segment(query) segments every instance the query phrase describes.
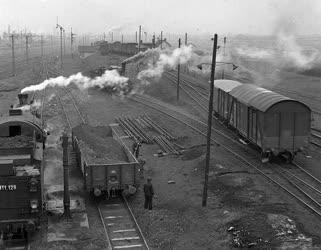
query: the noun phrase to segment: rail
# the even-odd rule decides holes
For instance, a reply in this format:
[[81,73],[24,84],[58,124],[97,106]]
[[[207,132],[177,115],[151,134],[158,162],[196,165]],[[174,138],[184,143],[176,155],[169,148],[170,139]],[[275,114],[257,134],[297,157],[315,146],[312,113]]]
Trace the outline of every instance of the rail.
[[[310,210],[319,217],[321,218],[321,211],[314,207],[309,204],[312,200],[315,203],[313,199],[308,198],[308,201],[306,201],[283,184],[281,182],[283,181],[277,181],[264,172],[258,168],[257,164],[253,163],[248,160],[243,156],[234,150],[218,141],[211,138],[211,141],[219,145],[227,151],[229,152],[248,166],[255,170],[263,176],[268,180],[276,185],[298,201],[303,205]],[[190,121],[193,120],[188,116],[183,115],[185,114],[181,114],[180,117],[177,115],[178,111],[174,110],[171,111],[163,106],[156,104],[154,100],[150,101],[147,97],[137,96],[137,95],[132,97],[132,101],[133,100],[158,111],[184,124],[200,134],[207,137],[207,134],[201,131],[197,128],[189,123],[186,119]],[[311,174],[310,174],[314,179],[318,179]],[[185,120],[182,119],[183,116],[185,116]],[[282,166],[276,165],[278,168]],[[306,174],[308,172],[305,170]],[[235,142],[235,140],[232,141]],[[225,137],[228,138],[230,137]]]
[[[105,209],[107,204],[106,203],[102,204],[96,204],[97,209],[99,213],[99,216],[103,226],[106,239],[106,245],[108,249],[120,249],[125,247],[118,245],[123,242],[126,242],[125,248],[128,248],[128,242],[133,241],[137,243],[131,244],[130,247],[135,247],[145,249],[149,249],[149,248],[140,228],[134,215],[126,199],[124,199],[123,202],[119,202],[119,207],[123,206],[129,214],[127,223],[128,222],[132,221],[135,228],[135,231],[138,236],[117,238],[112,238],[109,236],[114,234],[129,233],[134,233],[134,231],[128,231],[125,229],[111,231],[110,228],[106,220],[105,215],[111,212],[110,209]],[[66,87],[61,88],[65,91],[72,101],[72,104],[76,112],[73,113],[77,113],[81,123],[87,123],[82,113],[78,107],[76,100],[71,91]],[[61,95],[59,90],[55,93],[57,93],[58,100],[63,111],[63,114],[67,122],[69,129],[72,129],[73,125],[73,122],[67,111],[65,106]],[[51,74],[58,74],[60,73],[53,70],[49,70]]]
[[102,202],[96,205],[99,212],[102,225],[103,225],[106,238],[106,245],[108,249],[124,249],[128,248],[143,249],[149,250],[150,249],[139,225],[125,197],[124,197],[113,200],[112,202]]

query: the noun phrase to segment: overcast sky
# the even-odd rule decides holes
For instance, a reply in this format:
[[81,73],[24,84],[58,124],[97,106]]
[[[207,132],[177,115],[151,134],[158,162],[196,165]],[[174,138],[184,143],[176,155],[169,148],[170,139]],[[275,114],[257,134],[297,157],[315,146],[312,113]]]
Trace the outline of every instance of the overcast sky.
[[321,34],[321,0],[315,0],[0,0],[0,31],[7,30],[9,23],[14,30],[25,28],[34,32],[52,32],[55,26],[57,16],[59,16],[59,22],[69,31],[71,26],[78,33],[88,32],[95,33],[102,33],[112,29],[116,32],[134,32],[140,23],[147,32],[158,32],[162,30],[167,32],[178,33],[188,32],[196,34],[203,33],[214,33],[255,34],[259,35],[272,34],[280,30],[298,34]]

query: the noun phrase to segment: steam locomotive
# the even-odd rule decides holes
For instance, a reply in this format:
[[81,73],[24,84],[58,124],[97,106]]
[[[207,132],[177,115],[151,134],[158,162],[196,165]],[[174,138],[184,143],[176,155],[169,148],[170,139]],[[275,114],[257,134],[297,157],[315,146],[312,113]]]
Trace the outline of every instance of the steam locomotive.
[[43,210],[43,150],[46,138],[46,133],[41,126],[41,120],[37,112],[30,111],[30,102],[28,102],[28,94],[18,94],[19,102],[16,106],[11,105],[8,114],[0,116],[0,219],[0,237],[5,241],[18,241],[28,239],[31,233],[35,232],[40,225],[40,220]]

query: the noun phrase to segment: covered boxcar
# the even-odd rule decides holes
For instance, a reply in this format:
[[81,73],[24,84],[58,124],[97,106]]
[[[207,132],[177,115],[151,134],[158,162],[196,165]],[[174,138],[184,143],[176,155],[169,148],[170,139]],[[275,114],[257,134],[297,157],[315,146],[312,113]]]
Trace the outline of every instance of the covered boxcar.
[[229,95],[230,91],[237,86],[242,85],[241,83],[236,81],[230,80],[216,80],[215,82],[214,95],[214,111],[222,118],[226,120],[228,120],[228,115],[230,114],[231,102],[232,104],[233,97]]
[[215,110],[221,118],[226,120],[228,124],[235,128],[242,136],[252,143],[258,146],[261,150],[263,159],[268,159],[273,156],[281,155],[285,156],[288,160],[292,160],[295,154],[303,150],[309,143],[311,116],[311,111],[309,107],[303,103],[292,99],[269,90],[250,84],[242,84],[226,80],[216,80],[215,86],[217,94],[215,102]]

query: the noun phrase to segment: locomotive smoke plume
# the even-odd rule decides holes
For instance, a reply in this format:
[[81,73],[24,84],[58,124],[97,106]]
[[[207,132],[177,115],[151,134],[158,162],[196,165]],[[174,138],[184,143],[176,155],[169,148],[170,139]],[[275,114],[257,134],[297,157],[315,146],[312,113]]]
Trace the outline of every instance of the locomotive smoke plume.
[[37,100],[32,103],[33,104],[21,106],[20,109],[24,111],[28,111],[33,109],[37,109],[41,107],[41,101]]
[[272,49],[264,49],[253,47],[242,47],[236,48],[236,54],[241,56],[250,58],[255,59],[263,59],[272,60],[278,66],[289,68],[293,68],[303,70],[310,69],[318,60],[320,56],[317,51],[313,51],[309,53],[305,53],[304,49],[298,44],[294,35],[281,32],[275,36],[276,42],[276,47]]
[[311,0],[304,1],[294,0],[284,0],[282,1],[278,1],[275,7],[275,12],[277,16],[275,21],[272,25],[272,35],[266,44],[270,44],[269,48],[262,48],[254,46],[240,47],[235,50],[237,55],[250,58],[259,59],[269,59],[278,67],[300,71],[308,70],[320,64],[320,53],[314,49],[302,47],[297,40],[297,34],[303,34],[318,27],[315,20],[318,20],[319,14],[317,10],[319,6],[315,6],[315,1]]
[[[134,92],[141,87],[150,84],[150,80],[160,78],[166,69],[174,69],[179,64],[183,65],[190,61],[192,61],[193,55],[191,46],[183,46],[172,51],[168,50],[150,49],[144,52],[141,52],[134,56],[125,60],[127,62],[144,62],[148,67],[138,73],[137,78],[139,81],[135,87],[134,85]],[[98,87],[101,89],[107,89],[108,92],[117,93],[121,95],[128,94],[129,86],[128,82],[129,78],[118,75],[120,74],[115,70],[106,70],[103,75],[92,79],[88,77],[84,76],[80,73],[75,74],[68,77],[59,76],[59,77],[48,79],[39,84],[29,86],[21,90],[21,93],[27,92],[40,91],[47,87],[65,87],[73,83],[81,90],[83,90],[94,87]]]
[[278,44],[277,51],[281,56],[280,60],[281,59],[280,63],[282,64],[281,66],[293,67],[299,69],[303,70],[310,69],[315,63],[319,57],[319,53],[315,51],[309,54],[304,53],[304,49],[298,44],[293,34],[287,34],[283,32],[279,32],[277,36],[277,46]]
[[39,84],[29,86],[21,90],[21,93],[27,92],[40,91],[47,87],[64,87],[74,83],[78,88],[82,90],[87,89],[93,87],[98,87],[102,89],[105,88],[109,89],[114,92],[122,93],[126,88],[128,84],[128,78],[119,75],[119,73],[115,70],[110,70],[112,71],[107,70],[103,75],[92,79],[88,77],[84,76],[80,73],[75,74],[68,77],[58,76],[60,77],[52,78],[48,79]]
[[[163,52],[160,53],[156,62],[152,61],[149,62],[148,65],[147,69],[145,69],[138,73],[137,78],[138,79],[142,81],[143,83],[148,84],[150,79],[160,78],[165,70],[168,69],[173,69],[179,64],[183,65],[184,64],[185,64],[192,59],[192,47],[190,46],[184,46],[180,48],[177,48],[174,50],[170,52],[169,51]],[[155,54],[151,51],[146,53],[147,54],[151,54],[151,55]]]
[[238,55],[245,56],[250,58],[261,59],[265,59],[270,58],[273,56],[272,52],[264,49],[254,48],[246,47],[242,48],[244,47],[240,48],[236,48],[236,51]]

